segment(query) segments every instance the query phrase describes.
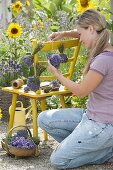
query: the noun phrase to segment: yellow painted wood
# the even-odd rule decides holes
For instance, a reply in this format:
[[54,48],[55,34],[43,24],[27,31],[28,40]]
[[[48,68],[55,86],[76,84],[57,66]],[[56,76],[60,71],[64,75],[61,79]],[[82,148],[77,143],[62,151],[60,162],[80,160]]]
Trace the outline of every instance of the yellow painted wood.
[[[37,52],[34,56],[34,64],[37,64],[38,62],[38,60],[39,56]],[[32,45],[33,49],[35,49],[38,43],[38,41],[32,41]]]
[[30,91],[27,93],[25,93],[23,89],[24,85],[21,89],[14,89],[11,87],[6,87],[2,88],[2,90],[12,93],[14,93],[25,96],[25,97],[29,97],[35,99],[39,99],[44,97],[48,97],[54,95],[59,96],[57,95],[64,94],[62,95],[69,94],[70,94],[70,91],[68,89],[64,89],[64,86],[60,87],[62,88],[58,90],[60,91],[52,91],[48,93],[44,93],[42,89],[40,94],[39,94],[34,93],[36,92]]
[[[42,111],[46,110],[46,100],[45,97],[42,101],[41,99],[41,107]],[[43,131],[44,136],[44,140],[47,141],[48,139],[48,135],[46,131]]]
[[79,52],[80,48],[80,43],[79,43],[77,48],[76,46],[74,52],[73,56],[73,60],[70,65],[69,72],[70,73],[68,77],[70,79],[71,79],[74,71],[75,63],[76,63]]
[[62,108],[66,108],[66,105],[65,100],[63,95],[60,95],[60,100],[62,107]]
[[35,99],[31,99],[32,111],[33,125],[32,124],[33,128],[33,137],[37,137],[38,135],[38,127],[37,120],[38,116],[37,111],[37,107],[36,100]]
[[[71,40],[65,40],[53,41],[43,42],[44,46],[42,49],[42,51],[50,51],[58,49],[58,48],[62,43],[64,46],[64,48],[68,48],[73,47],[78,45],[79,41],[79,39],[75,39]],[[32,39],[32,43],[36,48],[36,46],[38,42],[36,39]]]
[[[13,126],[15,113],[16,105],[17,98],[17,94],[13,93],[12,98],[12,105],[10,115],[8,129],[9,132],[10,130]],[[11,131],[11,133],[12,133],[12,132]]]

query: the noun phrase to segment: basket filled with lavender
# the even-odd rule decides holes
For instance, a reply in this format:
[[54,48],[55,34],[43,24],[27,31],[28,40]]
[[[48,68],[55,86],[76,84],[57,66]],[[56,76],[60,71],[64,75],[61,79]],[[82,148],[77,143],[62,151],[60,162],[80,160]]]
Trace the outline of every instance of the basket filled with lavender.
[[[9,155],[21,157],[35,156],[38,156],[39,153],[38,148],[40,141],[39,137],[33,137],[31,133],[31,132],[27,126],[15,126],[17,127],[13,127],[8,133],[5,138],[3,138],[1,142],[2,146],[2,147]],[[21,129],[21,130],[18,129],[22,128]]]

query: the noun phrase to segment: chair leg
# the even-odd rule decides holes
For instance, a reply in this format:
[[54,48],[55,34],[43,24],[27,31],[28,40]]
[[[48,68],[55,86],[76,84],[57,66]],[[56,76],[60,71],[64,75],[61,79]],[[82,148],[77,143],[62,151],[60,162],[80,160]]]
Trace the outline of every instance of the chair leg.
[[63,95],[60,95],[60,100],[62,107],[62,108],[66,108],[66,105],[65,100]]
[[38,135],[38,131],[37,118],[38,114],[37,113],[37,108],[36,99],[31,99],[32,110],[33,122],[33,137],[37,137]]
[[[45,97],[42,101],[41,99],[41,107],[42,111],[46,110],[46,100]],[[44,136],[44,140],[48,141],[46,140],[48,140],[48,135],[46,131],[43,131]]]
[[12,105],[10,115],[9,123],[8,127],[8,131],[10,131],[10,130],[13,126],[15,114],[16,105],[17,99],[17,94],[13,94],[12,97]]

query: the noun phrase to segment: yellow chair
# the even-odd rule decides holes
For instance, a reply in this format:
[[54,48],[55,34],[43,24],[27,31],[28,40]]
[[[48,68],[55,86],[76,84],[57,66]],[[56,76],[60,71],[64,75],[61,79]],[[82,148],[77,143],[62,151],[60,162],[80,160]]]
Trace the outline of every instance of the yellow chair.
[[[38,94],[32,91],[30,91],[27,93],[24,92],[23,87],[19,89],[13,89],[13,87],[6,87],[2,88],[2,90],[12,93],[12,104],[9,122],[9,125],[8,130],[9,130],[13,127],[15,112],[17,97],[19,95],[21,95],[25,97],[29,97],[31,101],[32,110],[33,126],[33,136],[38,136],[38,132],[37,117],[38,117],[37,110],[37,105],[36,100],[39,100],[40,102],[42,111],[46,110],[46,97],[50,97],[54,95],[59,96],[62,107],[63,108],[67,107],[66,106],[65,101],[65,96],[71,94],[71,92],[63,86],[62,85],[58,91],[51,91],[45,94],[43,90]],[[74,39],[70,40],[66,40],[52,41],[44,42],[43,45],[44,45],[42,49],[38,53],[34,55],[34,64],[38,63],[45,64],[47,63],[47,56],[46,58],[45,56],[46,60],[44,61],[39,60],[43,57],[41,57],[41,52],[45,53],[45,54],[54,52],[56,50],[62,45],[64,46],[65,50],[71,50],[71,56],[69,56],[68,63],[68,68],[67,72],[63,73],[64,76],[70,79],[72,78],[74,71],[75,63],[76,63],[80,48],[80,44],[79,39]],[[48,81],[55,80],[55,78],[52,74],[50,77],[50,75],[48,76],[40,76],[40,80],[43,82]],[[33,50],[37,46],[38,42],[36,39],[33,39],[32,42]],[[45,133],[44,131],[44,139],[47,140],[48,138],[46,131]],[[64,52],[67,54],[65,51]],[[64,66],[65,68],[65,63]]]

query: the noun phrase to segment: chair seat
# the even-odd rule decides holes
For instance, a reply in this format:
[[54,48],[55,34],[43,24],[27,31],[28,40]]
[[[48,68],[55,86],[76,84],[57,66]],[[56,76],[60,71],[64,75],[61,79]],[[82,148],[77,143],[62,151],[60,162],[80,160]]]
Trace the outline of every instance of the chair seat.
[[67,94],[71,94],[71,92],[67,89],[63,88],[65,87],[61,85],[58,91],[52,91],[48,93],[44,93],[43,89],[42,91],[41,89],[39,94],[38,94],[32,91],[30,91],[26,93],[25,94],[24,89],[25,85],[23,86],[21,87],[23,88],[15,89],[12,87],[6,87],[2,88],[2,90],[12,93],[13,93],[21,95],[32,98],[36,99],[40,98],[47,97],[54,95],[64,95],[65,96]]

